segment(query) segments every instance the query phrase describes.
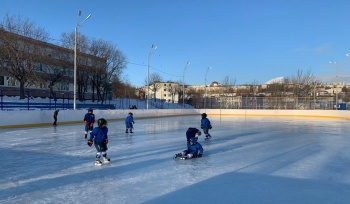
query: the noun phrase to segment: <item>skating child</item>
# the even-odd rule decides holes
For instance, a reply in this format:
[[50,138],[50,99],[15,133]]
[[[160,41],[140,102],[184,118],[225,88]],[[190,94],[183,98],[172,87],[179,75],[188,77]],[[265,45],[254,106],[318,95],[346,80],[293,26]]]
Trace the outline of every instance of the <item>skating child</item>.
[[201,116],[202,116],[201,123],[201,129],[203,129],[203,131],[206,137],[205,140],[207,140],[211,138],[211,135],[209,133],[209,129],[212,129],[211,123],[210,122],[208,118],[207,119],[207,115],[206,113],[202,113]]
[[85,129],[85,139],[87,138],[87,134],[93,130],[95,121],[95,115],[93,113],[93,109],[89,108],[88,110],[88,114],[87,112],[84,117]]
[[53,119],[54,117],[54,121],[53,125],[57,125],[57,118],[59,110],[60,109],[56,109],[54,112]]
[[178,153],[174,155],[174,158],[176,158],[180,157],[182,159],[188,159],[193,158],[202,157],[204,149],[202,147],[200,143],[198,143],[195,137],[191,137],[193,138],[190,138],[190,143],[189,141],[190,146],[185,150],[182,152]]
[[201,131],[196,128],[192,127],[189,127],[187,131],[186,131],[187,147],[191,146],[190,145],[189,142],[190,144],[190,138],[195,138],[196,142],[197,141],[199,136],[201,135]]
[[104,118],[100,118],[99,120],[98,118],[98,127],[95,127],[90,134],[90,138],[87,143],[91,148],[93,142],[96,149],[97,150],[96,155],[95,165],[101,165],[102,163],[100,160],[101,155],[103,156],[103,160],[105,164],[106,163],[110,161],[110,160],[107,156],[106,150],[107,151],[108,138],[107,133],[108,133],[107,122]]
[[129,113],[125,120],[126,129],[126,133],[128,133],[130,129],[130,134],[131,133],[133,133],[133,124],[135,123],[133,117],[133,113],[129,112]]

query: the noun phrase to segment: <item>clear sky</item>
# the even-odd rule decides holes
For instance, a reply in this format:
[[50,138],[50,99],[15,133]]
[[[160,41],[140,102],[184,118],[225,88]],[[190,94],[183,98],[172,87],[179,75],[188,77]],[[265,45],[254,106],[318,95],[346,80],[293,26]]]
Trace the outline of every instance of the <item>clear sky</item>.
[[[298,69],[305,72],[311,69],[312,73],[322,80],[330,82],[336,81],[336,68],[328,62],[338,62],[339,81],[350,82],[350,59],[344,55],[350,51],[350,0],[297,0],[293,1],[287,0],[180,0],[173,1],[155,0],[51,0],[0,0],[0,19],[7,13],[11,15],[20,15],[33,21],[39,26],[45,28],[53,40],[58,40],[63,32],[69,33],[74,31],[78,17],[78,10],[82,11],[81,22],[91,13],[92,17],[78,31],[91,38],[100,39],[112,42],[125,54],[129,62],[123,76],[134,85],[143,86],[147,77],[148,56],[151,50],[152,43],[158,46],[150,58],[150,73],[159,73],[165,81],[169,80],[182,82],[183,74],[186,62],[191,61],[184,74],[186,84],[195,85],[203,85],[207,77],[207,83],[214,81],[222,82],[226,75],[238,84],[257,82],[261,85],[272,78],[281,77],[288,77],[296,75]],[[213,67],[208,72],[205,78],[208,67]]]

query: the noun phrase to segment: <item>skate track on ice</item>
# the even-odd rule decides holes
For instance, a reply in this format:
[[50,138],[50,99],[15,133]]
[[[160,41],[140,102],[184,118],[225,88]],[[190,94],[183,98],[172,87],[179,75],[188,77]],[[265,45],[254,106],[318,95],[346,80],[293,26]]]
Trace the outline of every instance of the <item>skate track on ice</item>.
[[0,189],[0,203],[132,203],[229,203],[348,203],[350,199],[350,130],[349,121],[337,119],[329,119],[285,117],[222,117],[209,115],[213,128],[210,132],[213,137],[210,141],[204,141],[203,134],[199,140],[205,150],[203,158],[188,160],[173,160],[172,155],[186,148],[185,132],[189,126],[200,128],[200,116],[173,117],[146,119],[137,119],[136,115],[134,135],[125,134],[124,121],[112,121],[108,123],[109,133],[108,156],[112,159],[111,163],[100,166],[94,166],[95,148],[87,146],[84,136],[84,124],[74,125],[59,125],[55,127],[41,127],[10,129],[0,129],[1,138],[0,149],[1,158]]

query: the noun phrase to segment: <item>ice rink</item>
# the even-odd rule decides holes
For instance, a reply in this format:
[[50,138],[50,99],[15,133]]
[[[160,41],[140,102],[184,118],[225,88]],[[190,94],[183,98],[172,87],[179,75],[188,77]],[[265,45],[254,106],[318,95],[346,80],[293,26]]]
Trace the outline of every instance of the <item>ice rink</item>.
[[186,148],[185,132],[189,126],[200,128],[200,116],[171,117],[147,119],[139,119],[134,114],[135,126],[134,135],[125,134],[124,121],[108,121],[109,134],[108,155],[111,159],[111,163],[100,166],[94,166],[95,148],[87,146],[84,136],[84,124],[62,125],[55,127],[39,127],[16,129],[0,129],[1,140],[0,147],[1,160],[0,177],[0,203],[111,203],[115,204],[124,203],[132,204],[139,203],[214,203],[269,203],[283,204],[290,203],[350,203],[350,121],[324,118],[264,117],[232,117],[208,116],[214,126],[210,132],[213,137],[210,141],[204,141],[203,134],[199,140],[204,149],[204,157],[187,160],[173,160],[172,155]]

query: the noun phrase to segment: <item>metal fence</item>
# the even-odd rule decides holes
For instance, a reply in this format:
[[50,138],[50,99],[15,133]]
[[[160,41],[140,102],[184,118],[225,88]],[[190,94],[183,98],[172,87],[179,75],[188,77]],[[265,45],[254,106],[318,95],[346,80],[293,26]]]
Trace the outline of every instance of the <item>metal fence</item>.
[[246,97],[238,96],[236,97],[220,97],[201,99],[193,103],[194,108],[203,109],[284,109],[289,110],[293,109],[298,110],[330,110],[337,109],[336,107],[340,110],[348,110],[348,104],[343,102],[338,103],[338,107],[336,104],[336,102],[333,97]]
[[[336,102],[334,97],[253,97],[231,96],[229,97],[222,97],[200,98],[196,100],[188,100],[185,104],[179,103],[170,103],[160,99],[153,99],[149,101],[150,108],[165,109],[181,109],[185,108],[208,109],[248,109],[297,110],[332,110],[336,109],[343,110],[350,110],[350,103],[346,103],[341,101]],[[51,110],[52,109],[73,109],[73,100],[69,97],[62,97],[59,101],[55,96],[46,98],[47,102],[37,103],[31,100],[30,92],[28,92],[27,98],[21,102],[7,101],[3,101],[4,94],[0,90],[0,110],[14,110],[18,109],[22,110],[45,109]],[[141,100],[124,98],[107,100],[107,104],[100,104],[98,100],[93,103],[84,103],[88,101],[76,104],[78,109],[85,109],[89,108],[100,109],[146,109],[146,100]]]

